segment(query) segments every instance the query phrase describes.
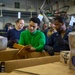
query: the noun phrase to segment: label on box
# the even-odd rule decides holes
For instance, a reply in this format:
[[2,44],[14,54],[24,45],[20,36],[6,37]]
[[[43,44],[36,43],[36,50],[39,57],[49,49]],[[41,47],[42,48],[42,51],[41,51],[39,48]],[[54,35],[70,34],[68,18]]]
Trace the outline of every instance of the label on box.
[[61,52],[60,53],[60,61],[66,64],[69,64],[70,55],[70,51],[63,51]]

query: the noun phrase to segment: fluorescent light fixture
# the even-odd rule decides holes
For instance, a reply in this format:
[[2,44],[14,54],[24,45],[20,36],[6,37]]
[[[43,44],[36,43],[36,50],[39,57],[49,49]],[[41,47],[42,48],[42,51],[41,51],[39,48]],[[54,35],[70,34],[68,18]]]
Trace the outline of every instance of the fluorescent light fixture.
[[18,12],[18,18],[21,18],[21,12]]

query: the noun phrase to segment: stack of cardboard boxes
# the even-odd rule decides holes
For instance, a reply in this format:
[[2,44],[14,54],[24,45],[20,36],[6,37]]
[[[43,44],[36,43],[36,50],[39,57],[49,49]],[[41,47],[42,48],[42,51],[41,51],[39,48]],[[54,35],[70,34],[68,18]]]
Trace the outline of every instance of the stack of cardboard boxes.
[[0,59],[1,63],[3,60],[5,63],[5,72],[10,72],[14,70],[15,69],[26,67],[38,65],[50,63],[55,62],[60,60],[60,56],[58,54],[54,56],[51,56],[45,52],[37,52],[29,53],[27,57],[27,58],[22,59],[18,59],[17,56],[17,51],[18,53],[19,49],[12,49],[8,48],[5,50],[0,51]]
[[30,67],[25,68],[17,69],[10,73],[9,75],[14,75],[12,74],[21,75],[19,74],[26,75],[74,75],[75,73],[75,71],[68,68],[68,66],[63,63],[57,62],[53,63],[50,63],[46,64],[42,65],[44,64],[41,65]]

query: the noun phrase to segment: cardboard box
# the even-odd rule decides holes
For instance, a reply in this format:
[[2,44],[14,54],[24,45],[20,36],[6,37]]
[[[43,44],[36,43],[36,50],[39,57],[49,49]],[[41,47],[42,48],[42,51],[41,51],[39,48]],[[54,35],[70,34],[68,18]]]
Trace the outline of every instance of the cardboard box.
[[38,65],[42,64],[46,64],[47,63],[59,61],[59,55],[51,56],[47,53],[43,51],[44,52],[35,52],[29,53],[25,56],[27,57],[23,59],[24,58],[20,59],[21,58],[18,59],[17,55],[18,49],[12,49],[8,48],[5,50],[0,51],[0,61],[5,61],[5,70],[6,72],[10,72],[14,70],[15,69],[26,67]]
[[[17,52],[20,50],[18,49],[8,48],[5,50],[1,50],[0,53],[0,61],[4,61],[11,60],[20,59],[20,57],[18,57]],[[28,53],[24,56],[24,60],[26,58],[33,58],[45,56],[49,56],[49,54],[48,53],[43,51],[44,52],[31,52],[33,53],[26,52]],[[23,58],[22,57],[22,59],[23,59]]]
[[8,75],[8,73],[0,73],[0,75]]
[[35,75],[33,74],[29,74],[20,72],[14,71],[10,73],[7,74],[10,75]]
[[68,68],[68,66],[63,63],[57,62],[59,63],[52,63],[40,65],[35,66],[31,67],[23,68],[14,70],[16,71],[14,72],[19,72],[27,74],[36,75],[74,75],[75,73],[75,71]]
[[1,50],[0,53],[0,61],[13,60],[17,58],[17,55],[16,55],[18,51],[18,49],[7,48],[6,50]]
[[[6,61],[11,60],[20,59],[19,57],[18,59],[17,53],[19,50],[20,49],[8,48],[5,50],[1,50],[0,53],[0,61]],[[43,51],[44,52],[34,52],[30,53],[28,52],[24,58],[24,59],[27,58],[34,58],[46,56],[50,56],[47,52]],[[59,55],[59,53],[55,53],[55,55]],[[23,59],[23,58],[22,57],[22,59]]]
[[60,60],[60,59],[59,55],[55,55],[57,56],[48,56],[36,58],[22,59],[18,60],[20,59],[14,60],[5,61],[5,70],[6,72],[10,72],[14,70],[15,69],[26,67],[28,67],[38,65],[50,63],[56,62]]

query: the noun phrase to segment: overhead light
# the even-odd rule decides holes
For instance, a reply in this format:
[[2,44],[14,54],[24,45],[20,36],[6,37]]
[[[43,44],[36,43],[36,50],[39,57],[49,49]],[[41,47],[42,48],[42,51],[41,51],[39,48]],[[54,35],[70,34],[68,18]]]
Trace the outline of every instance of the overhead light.
[[0,17],[3,17],[2,10],[3,3],[0,3],[0,13],[1,11]]
[[0,6],[3,6],[1,7],[6,6],[2,3],[0,3]]
[[18,12],[18,18],[21,18],[21,12]]

